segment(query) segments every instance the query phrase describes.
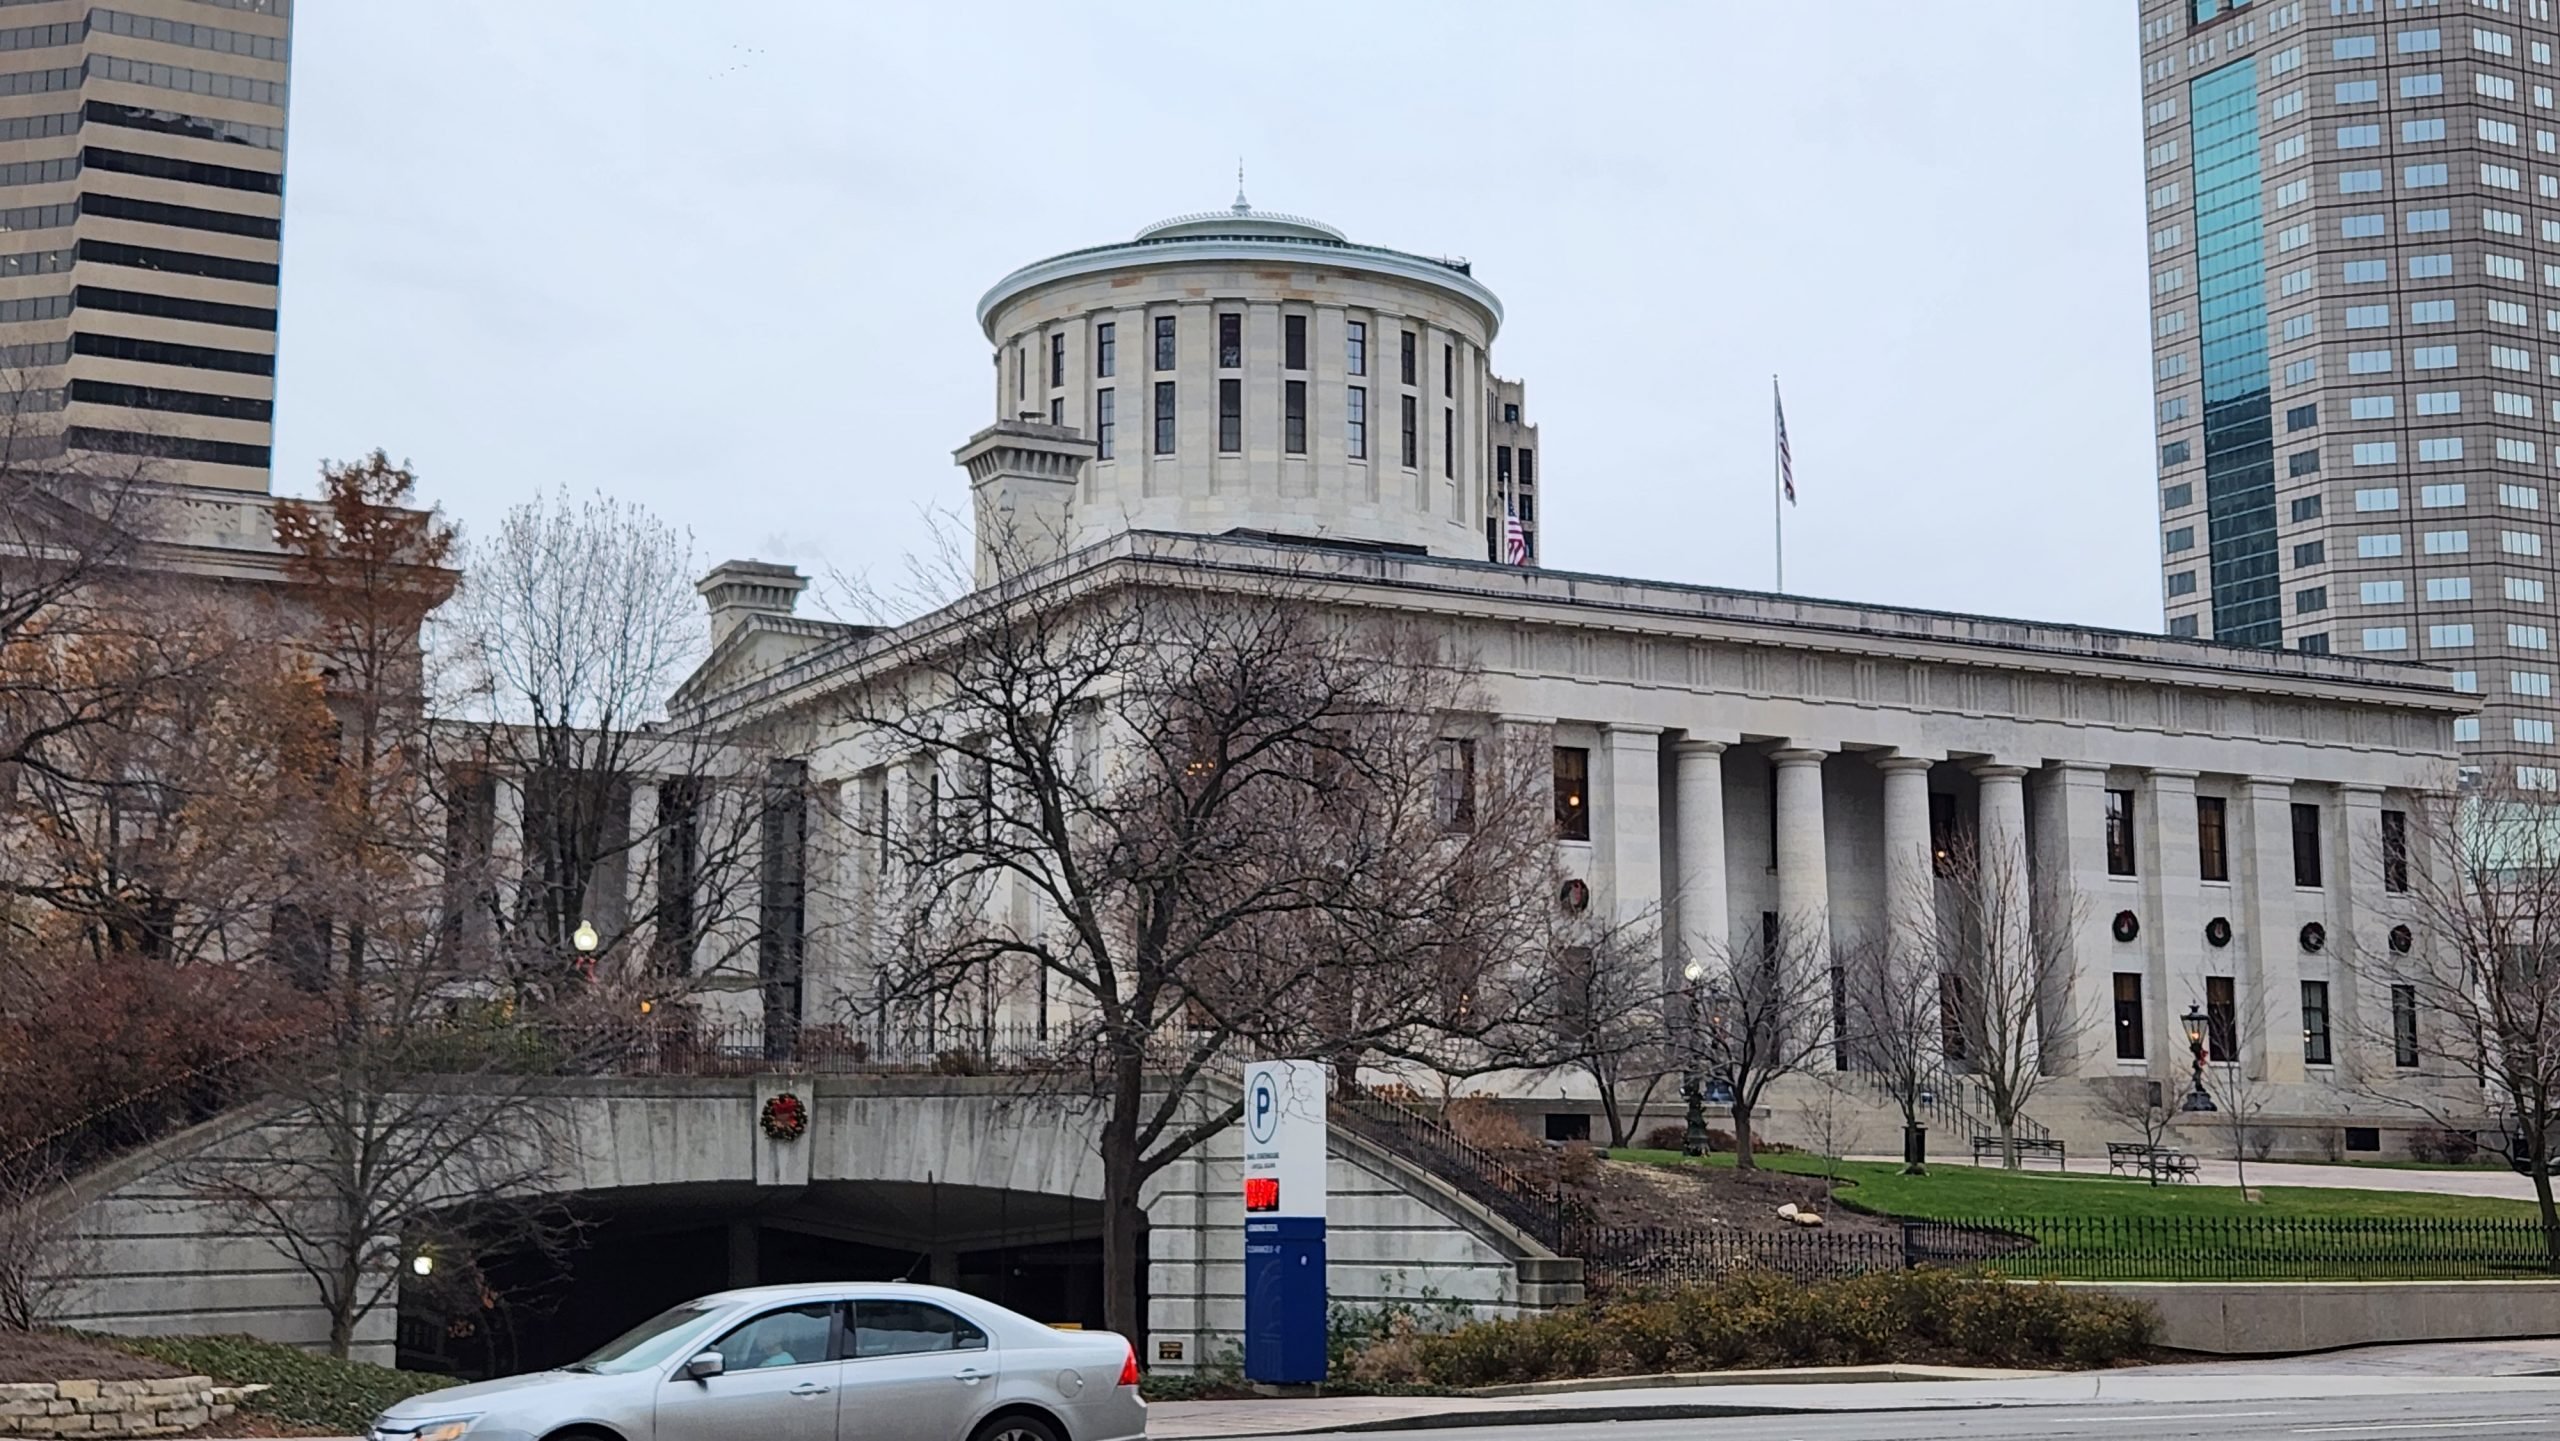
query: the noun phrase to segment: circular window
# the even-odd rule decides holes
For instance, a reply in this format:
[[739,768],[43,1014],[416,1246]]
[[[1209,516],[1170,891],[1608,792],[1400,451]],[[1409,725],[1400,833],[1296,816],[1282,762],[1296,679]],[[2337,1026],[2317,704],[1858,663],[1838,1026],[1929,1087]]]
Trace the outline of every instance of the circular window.
[[2208,922],[2205,928],[2205,936],[2209,943],[2217,948],[2227,946],[2232,939],[2232,928],[2230,922],[2225,917],[2215,917]]
[[1560,896],[1560,902],[1567,911],[1579,912],[1587,908],[1590,896],[1590,889],[1586,882],[1580,879],[1571,879],[1564,883]]
[[2414,937],[2410,927],[2404,924],[2393,926],[2388,933],[2387,939],[2390,950],[2395,953],[2406,954],[2412,949]]
[[2140,921],[2132,910],[2121,910],[2112,919],[2111,930],[2115,940],[2119,942],[2128,943],[2136,939],[2140,931]]
[[2302,925],[2299,934],[2299,942],[2303,952],[2316,953],[2324,949],[2326,937],[2325,928],[2320,922],[2312,922]]

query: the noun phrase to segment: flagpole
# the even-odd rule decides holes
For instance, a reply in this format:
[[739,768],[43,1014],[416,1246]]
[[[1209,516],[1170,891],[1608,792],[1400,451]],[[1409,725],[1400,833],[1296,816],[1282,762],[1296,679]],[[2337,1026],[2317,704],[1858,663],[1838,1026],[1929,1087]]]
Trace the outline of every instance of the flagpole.
[[1783,553],[1783,485],[1778,428],[1782,424],[1777,377],[1772,373],[1773,412],[1772,461],[1773,530],[1775,567],[1775,590],[1784,593]]

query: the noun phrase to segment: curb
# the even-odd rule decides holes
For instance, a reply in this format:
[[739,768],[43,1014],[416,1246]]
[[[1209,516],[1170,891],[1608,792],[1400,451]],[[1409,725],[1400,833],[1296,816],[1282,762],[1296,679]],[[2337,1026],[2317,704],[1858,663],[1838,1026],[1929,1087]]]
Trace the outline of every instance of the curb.
[[2037,1379],[2066,1373],[2042,1370],[1887,1364],[1878,1366],[1811,1367],[1671,1373],[1574,1379],[1467,1389],[1453,1393],[1463,1397],[1506,1398],[1654,1388],[1884,1383],[1899,1382],[2015,1381]]
[[[1235,1432],[1197,1438],[1193,1441],[1251,1441],[1277,1434],[1306,1435],[1365,1434],[1471,1428],[1529,1426],[1558,1427],[1635,1422],[1858,1414],[1829,1408],[1700,1403],[1625,1403],[1616,1405],[1445,1412],[1407,1417],[1302,1426],[1288,1433]],[[2001,1409],[1997,1402],[1972,1405],[1930,1407],[1931,1414]]]

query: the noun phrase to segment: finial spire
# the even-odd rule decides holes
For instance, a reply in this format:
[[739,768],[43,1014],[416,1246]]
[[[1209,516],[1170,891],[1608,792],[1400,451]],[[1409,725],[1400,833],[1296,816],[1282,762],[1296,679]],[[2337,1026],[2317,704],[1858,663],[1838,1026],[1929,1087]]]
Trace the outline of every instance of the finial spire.
[[1245,172],[1243,160],[1240,156],[1238,167],[1238,189],[1233,209],[1236,214],[1248,213],[1251,209],[1245,193]]

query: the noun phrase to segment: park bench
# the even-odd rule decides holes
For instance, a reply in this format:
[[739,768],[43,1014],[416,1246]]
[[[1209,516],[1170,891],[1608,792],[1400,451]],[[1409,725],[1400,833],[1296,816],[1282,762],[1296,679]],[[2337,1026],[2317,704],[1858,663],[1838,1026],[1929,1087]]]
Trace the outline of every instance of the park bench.
[[[2031,1158],[2049,1159],[2057,1170],[2066,1169],[2067,1161],[2064,1143],[2057,1139],[2032,1139],[2021,1137],[2014,1142],[2022,1168]],[[1970,1140],[1974,1164],[1981,1165],[1988,1159],[1995,1163],[2002,1159],[2003,1141],[1997,1136],[1974,1135]]]
[[2142,1142],[2108,1142],[2107,1146],[2110,1174],[2137,1174],[2155,1179],[2182,1182],[2194,1180],[2199,1172],[2199,1161],[2191,1154]]

